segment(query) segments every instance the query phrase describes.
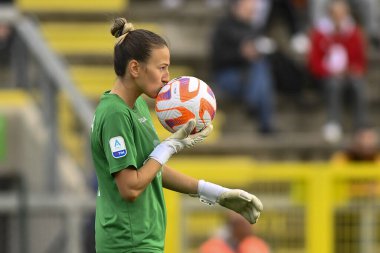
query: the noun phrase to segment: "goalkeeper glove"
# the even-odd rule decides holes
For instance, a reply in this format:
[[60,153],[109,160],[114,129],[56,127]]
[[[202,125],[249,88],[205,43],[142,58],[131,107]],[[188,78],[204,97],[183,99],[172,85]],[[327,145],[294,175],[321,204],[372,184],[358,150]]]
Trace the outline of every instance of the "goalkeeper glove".
[[213,128],[211,124],[201,131],[195,134],[189,135],[194,128],[196,124],[195,120],[193,119],[184,125],[177,131],[162,142],[157,146],[155,148],[149,156],[151,158],[158,162],[162,165],[166,163],[173,154],[177,153],[186,147],[188,148],[193,146],[198,143],[203,141],[211,132]]
[[263,206],[260,200],[255,196],[245,191],[238,189],[229,189],[215,184],[200,180],[198,184],[198,194],[201,202],[205,203],[209,205],[213,205],[217,203],[222,206],[232,210],[240,214],[247,220],[252,224],[256,223],[260,215],[260,213],[263,209]]

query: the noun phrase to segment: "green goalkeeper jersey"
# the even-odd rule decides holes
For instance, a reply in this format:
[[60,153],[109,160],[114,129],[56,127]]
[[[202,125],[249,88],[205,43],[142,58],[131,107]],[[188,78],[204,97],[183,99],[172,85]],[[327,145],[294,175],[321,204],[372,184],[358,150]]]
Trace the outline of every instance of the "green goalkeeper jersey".
[[128,202],[122,198],[112,174],[129,167],[138,170],[159,142],[157,134],[153,126],[148,107],[142,97],[137,98],[134,108],[129,108],[120,97],[109,92],[104,93],[96,109],[91,132],[91,148],[98,181],[98,191],[96,205],[96,220],[95,225],[96,249],[97,253],[136,253],[140,252],[151,253],[163,253],[166,224],[166,211],[163,193],[161,172],[158,172],[154,179],[134,202]]

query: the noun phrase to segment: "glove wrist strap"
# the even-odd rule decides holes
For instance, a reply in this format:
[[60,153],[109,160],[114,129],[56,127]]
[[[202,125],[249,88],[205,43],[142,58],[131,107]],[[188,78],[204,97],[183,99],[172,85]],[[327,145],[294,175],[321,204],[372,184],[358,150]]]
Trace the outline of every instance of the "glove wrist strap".
[[199,198],[201,202],[210,205],[214,205],[217,201],[220,195],[230,189],[223,187],[219,185],[204,181],[205,180],[199,180],[198,187],[198,192]]
[[175,152],[175,151],[171,146],[164,142],[162,142],[162,143],[155,147],[155,148],[149,156],[150,159],[153,159],[160,163],[162,165],[166,163],[169,159]]

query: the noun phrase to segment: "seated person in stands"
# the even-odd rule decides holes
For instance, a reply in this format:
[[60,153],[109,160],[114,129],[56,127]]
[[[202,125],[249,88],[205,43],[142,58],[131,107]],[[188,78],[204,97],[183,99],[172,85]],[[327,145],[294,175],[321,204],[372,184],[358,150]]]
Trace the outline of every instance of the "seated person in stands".
[[[380,154],[379,141],[378,136],[375,130],[371,128],[364,128],[357,131],[354,135],[351,141],[347,146],[341,150],[335,153],[332,158],[332,162],[335,164],[358,163],[358,162],[373,163],[380,165]],[[380,192],[380,186],[376,180],[367,180],[351,180],[349,186],[348,190],[351,197],[355,198],[370,197],[376,195],[378,196]]]
[[360,29],[351,16],[349,7],[345,1],[341,0],[334,0],[329,5],[328,16],[320,19],[312,30],[310,35],[311,45],[309,56],[309,70],[324,87],[327,105],[327,122],[323,129],[323,136],[327,142],[334,143],[340,141],[342,134],[341,110],[344,92],[346,87],[350,88],[355,111],[354,124],[355,128],[359,129],[367,125],[367,114],[364,76],[367,62],[365,54],[365,47],[363,35]]
[[0,22],[0,88],[10,85],[11,81],[10,65],[11,63],[11,52],[12,34],[12,30],[9,24]]
[[221,100],[232,98],[243,104],[247,112],[252,115],[257,113],[259,117],[260,128],[259,129],[261,133],[273,133],[273,120],[274,94],[272,84],[272,76],[268,59],[263,51],[267,49],[261,43],[257,43],[262,37],[252,25],[252,16],[255,14],[256,0],[230,0],[228,8],[228,13],[217,24],[214,30],[211,45],[211,61],[213,70],[215,86],[214,88]]
[[[376,0],[346,0],[352,10],[353,17],[358,21],[359,25],[363,27],[367,36],[369,42],[373,45],[375,49],[380,49],[380,32],[379,28],[380,24],[380,1]],[[327,5],[330,0],[309,0],[309,9],[313,20],[317,20],[323,16],[324,12],[323,8]]]
[[334,162],[342,163],[343,162],[374,162],[380,164],[380,156],[379,141],[378,136],[375,130],[371,128],[364,128],[357,131],[354,135],[351,141],[348,146],[334,154],[333,159]]
[[225,226],[219,232],[219,234],[209,239],[201,245],[199,253],[270,253],[270,249],[267,243],[262,239],[258,237],[253,234],[252,226],[248,222],[242,218],[235,212],[228,212]]
[[[184,5],[184,0],[161,0],[162,3],[164,7],[169,9],[173,9],[177,8],[182,7],[183,3]],[[209,7],[214,8],[219,7],[224,4],[224,1],[222,0],[206,0],[205,2],[208,8]]]

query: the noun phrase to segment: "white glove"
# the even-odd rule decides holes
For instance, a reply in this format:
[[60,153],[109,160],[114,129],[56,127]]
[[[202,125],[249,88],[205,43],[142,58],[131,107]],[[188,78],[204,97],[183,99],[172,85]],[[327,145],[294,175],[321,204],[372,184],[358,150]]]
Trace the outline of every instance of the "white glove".
[[211,205],[218,203],[222,206],[234,211],[240,214],[248,221],[252,224],[256,223],[260,215],[260,213],[263,209],[263,206],[260,200],[255,196],[245,191],[238,189],[229,189],[215,184],[200,180],[198,184],[198,194],[201,202]]
[[194,128],[196,124],[194,118],[184,125],[177,131],[162,142],[157,146],[155,148],[149,156],[151,158],[158,162],[162,165],[166,163],[173,154],[177,153],[186,147],[188,148],[193,146],[198,143],[202,142],[211,132],[213,128],[212,124],[208,125],[205,129],[195,134],[189,135]]
[[240,214],[247,220],[252,224],[256,223],[260,216],[260,212],[263,210],[263,206],[260,200],[254,195],[242,190],[238,189],[233,189],[228,191],[221,194],[218,199],[217,202],[222,206],[232,210]]

